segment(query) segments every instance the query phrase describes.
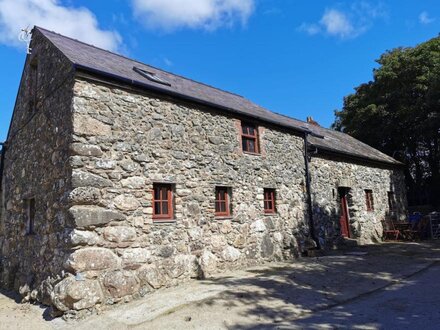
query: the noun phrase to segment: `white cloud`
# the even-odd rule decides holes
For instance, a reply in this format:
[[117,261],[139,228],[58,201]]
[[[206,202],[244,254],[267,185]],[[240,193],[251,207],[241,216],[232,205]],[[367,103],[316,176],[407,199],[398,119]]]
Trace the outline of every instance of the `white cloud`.
[[222,26],[231,26],[238,21],[240,24],[245,24],[252,13],[254,9],[254,0],[152,0],[132,0],[134,14],[146,27],[160,29],[166,31],[170,31],[182,28],[200,28],[208,30],[214,30]]
[[387,15],[385,10],[382,5],[373,6],[373,5],[364,1],[353,3],[350,7],[345,9],[335,8],[326,9],[318,23],[302,23],[297,29],[310,35],[322,34],[342,39],[351,39],[357,37],[369,29],[375,19],[386,18]]
[[301,31],[305,32],[310,35],[315,35],[322,32],[321,26],[317,24],[314,24],[302,23],[298,28],[299,31]]
[[0,0],[0,43],[13,46],[22,46],[23,44],[18,41],[18,34],[22,28],[31,27],[36,25],[99,47],[110,50],[118,50],[121,45],[122,40],[120,36],[116,31],[104,30],[99,27],[96,16],[90,11],[83,7],[77,8],[62,6],[58,0]]
[[431,18],[428,13],[429,12],[423,11],[419,16],[419,22],[422,24],[426,25],[434,22],[435,20],[435,18]]
[[335,9],[330,9],[325,12],[320,21],[321,26],[323,26],[327,34],[338,37],[345,38],[352,36],[356,31],[347,15],[342,12]]
[[362,20],[368,20],[378,18],[387,18],[388,16],[387,10],[385,6],[382,2],[375,4],[370,3],[366,1],[356,2],[352,3],[350,9],[356,16]]

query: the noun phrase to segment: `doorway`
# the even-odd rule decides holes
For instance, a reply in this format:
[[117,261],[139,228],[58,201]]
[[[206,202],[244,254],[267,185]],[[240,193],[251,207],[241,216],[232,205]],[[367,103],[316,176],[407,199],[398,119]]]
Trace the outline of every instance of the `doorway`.
[[347,198],[349,190],[349,188],[338,188],[339,197],[340,201],[340,228],[342,237],[350,238],[349,216]]

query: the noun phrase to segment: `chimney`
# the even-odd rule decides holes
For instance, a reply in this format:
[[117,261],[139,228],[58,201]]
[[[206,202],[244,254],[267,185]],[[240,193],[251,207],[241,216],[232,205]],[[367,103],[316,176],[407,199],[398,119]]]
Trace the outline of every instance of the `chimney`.
[[307,123],[314,125],[319,127],[320,125],[319,126],[318,122],[315,121],[312,116],[308,116],[307,119]]

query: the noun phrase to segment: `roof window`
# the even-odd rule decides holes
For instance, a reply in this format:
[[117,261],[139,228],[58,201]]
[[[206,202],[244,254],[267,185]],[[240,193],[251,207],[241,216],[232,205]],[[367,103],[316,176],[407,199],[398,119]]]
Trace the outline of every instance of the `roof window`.
[[157,76],[155,73],[141,69],[137,67],[133,67],[133,70],[149,80],[154,82],[157,83],[169,86],[171,86],[171,84],[165,80]]

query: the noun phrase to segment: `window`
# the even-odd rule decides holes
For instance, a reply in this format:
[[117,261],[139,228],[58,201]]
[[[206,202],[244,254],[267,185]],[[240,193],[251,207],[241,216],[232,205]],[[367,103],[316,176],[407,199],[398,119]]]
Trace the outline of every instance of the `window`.
[[29,80],[29,110],[32,111],[36,110],[37,106],[37,101],[38,79],[38,70],[37,59],[35,59],[30,63]]
[[215,216],[220,217],[226,217],[231,215],[231,197],[230,199],[231,193],[231,189],[226,187],[216,187],[215,194]]
[[276,208],[275,201],[276,203],[275,196],[275,189],[264,189],[264,212],[268,214],[271,214],[276,213]]
[[34,231],[35,213],[35,200],[36,199],[32,198],[26,200],[26,234],[31,235],[35,233]]
[[373,194],[372,190],[365,190],[366,204],[367,211],[373,211],[374,209],[374,205]]
[[389,191],[387,194],[388,194],[388,199],[389,211],[395,211],[396,205],[395,200],[395,196],[394,192]]
[[158,222],[167,220],[171,220],[173,217],[173,200],[172,185],[168,184],[153,184],[153,220]]
[[242,123],[242,130],[241,134],[242,140],[242,148],[243,152],[254,153],[259,153],[258,136],[258,128],[254,125],[247,123]]

